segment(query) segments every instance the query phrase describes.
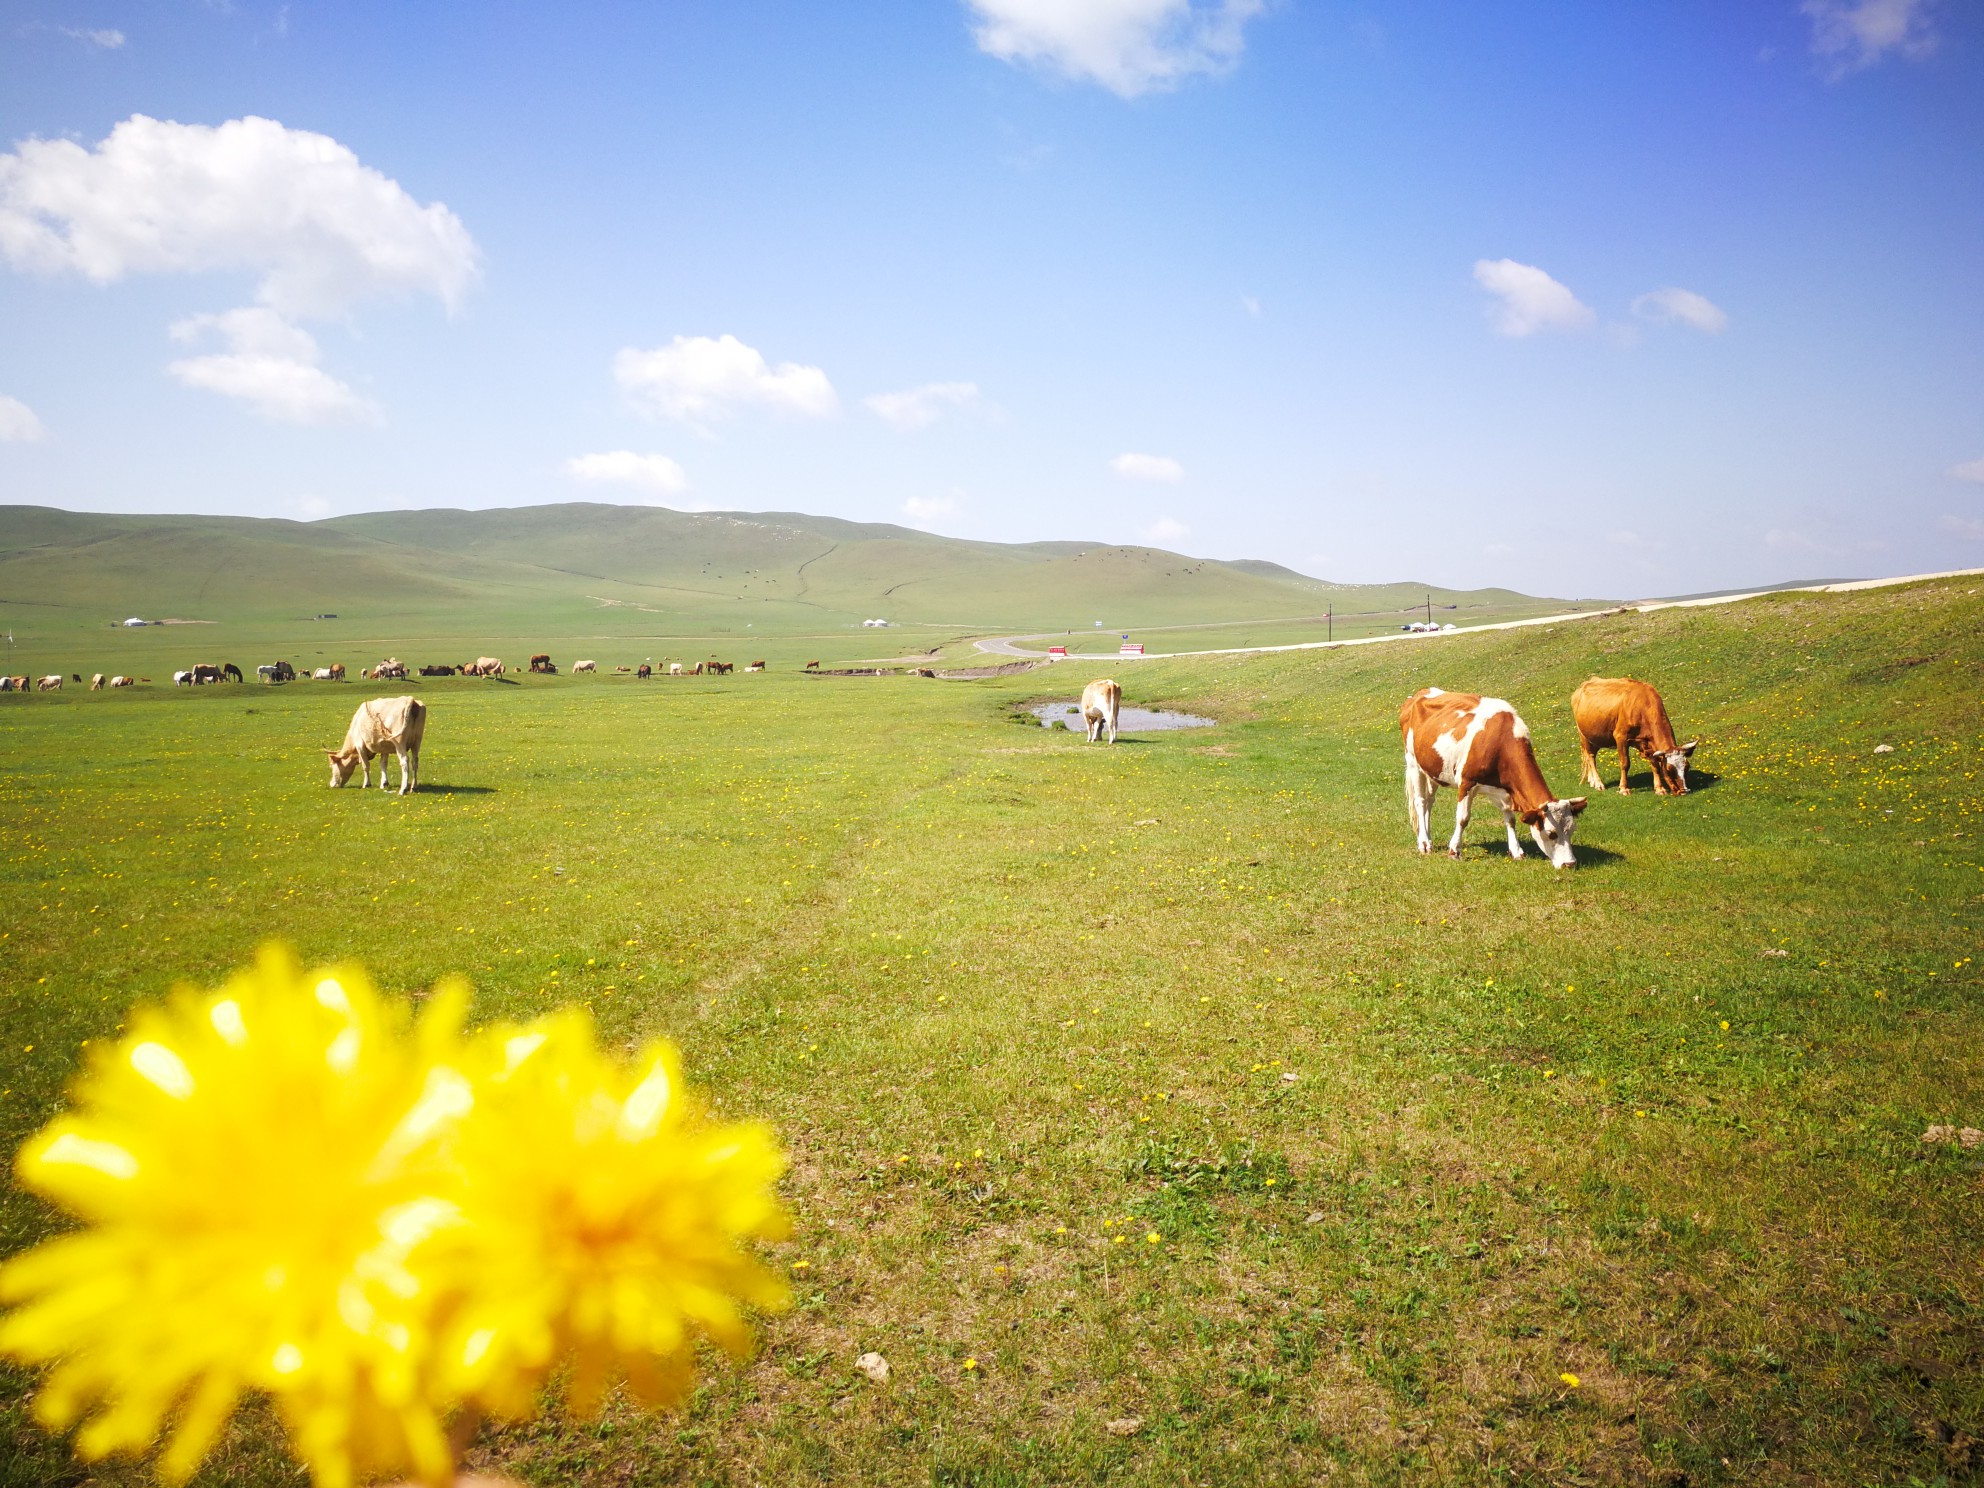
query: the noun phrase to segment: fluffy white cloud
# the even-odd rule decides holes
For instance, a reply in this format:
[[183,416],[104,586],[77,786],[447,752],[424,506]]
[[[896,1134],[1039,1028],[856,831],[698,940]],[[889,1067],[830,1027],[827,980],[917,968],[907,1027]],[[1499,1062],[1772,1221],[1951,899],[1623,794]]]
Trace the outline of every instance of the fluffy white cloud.
[[0,442],[34,442],[44,438],[46,430],[41,420],[26,404],[10,396],[0,395]]
[[1705,297],[1688,290],[1676,287],[1666,287],[1639,296],[1632,304],[1633,313],[1643,319],[1668,324],[1683,324],[1708,334],[1720,334],[1728,326],[1728,316],[1723,310]]
[[1802,0],[1801,9],[1812,23],[1811,49],[1821,58],[1829,75],[1835,79],[1873,65],[1890,53],[1918,59],[1934,52],[1939,39],[1932,22],[1933,0]]
[[677,493],[687,489],[688,481],[683,468],[673,459],[661,454],[641,454],[626,450],[580,455],[567,460],[565,469],[574,478],[585,482],[626,484],[664,493]]
[[1187,524],[1169,516],[1161,516],[1144,530],[1145,540],[1153,545],[1166,546],[1179,542],[1189,536],[1191,529]]
[[614,378],[640,409],[702,428],[742,406],[758,405],[811,417],[828,417],[837,410],[837,396],[822,369],[789,362],[771,366],[758,351],[727,334],[718,338],[678,336],[665,346],[649,350],[626,348],[617,353],[613,365]]
[[1984,456],[1980,458],[1954,466],[1947,473],[1958,479],[1984,485]]
[[947,495],[931,497],[911,497],[903,503],[902,510],[914,526],[925,527],[961,517],[964,507],[961,492],[955,491]]
[[928,426],[949,410],[962,410],[981,403],[981,394],[976,384],[969,382],[945,382],[927,384],[899,392],[873,395],[863,400],[867,407],[898,430],[912,430]]
[[109,50],[123,48],[127,39],[124,33],[119,30],[110,28],[96,29],[59,27],[60,33],[87,45]]
[[1495,329],[1504,336],[1523,337],[1545,329],[1574,331],[1586,329],[1595,322],[1594,311],[1580,302],[1568,288],[1540,268],[1508,259],[1476,261],[1472,277],[1482,288],[1498,298],[1489,311]]
[[1244,49],[1244,25],[1267,8],[1263,0],[1048,0],[966,0],[974,19],[974,37],[981,50],[1004,61],[1036,65],[1077,80],[1095,82],[1125,98],[1173,87],[1194,76],[1223,73],[1235,65]]
[[169,329],[174,340],[191,343],[216,333],[227,345],[227,351],[173,361],[166,369],[184,385],[216,392],[245,402],[258,414],[273,421],[309,425],[381,422],[379,409],[316,365],[321,355],[314,337],[265,307],[246,307],[219,314],[201,314],[177,322]]
[[19,269],[49,273],[74,272],[101,283],[136,274],[246,271],[260,274],[257,299],[286,316],[334,316],[367,296],[430,292],[452,306],[475,279],[478,252],[459,218],[441,203],[423,205],[332,138],[252,116],[213,126],[185,125],[134,114],[92,150],[69,140],[28,140],[0,158],[0,256]]
[[1111,470],[1126,478],[1165,483],[1177,483],[1185,478],[1184,468],[1177,460],[1167,457],[1125,451],[1109,461]]

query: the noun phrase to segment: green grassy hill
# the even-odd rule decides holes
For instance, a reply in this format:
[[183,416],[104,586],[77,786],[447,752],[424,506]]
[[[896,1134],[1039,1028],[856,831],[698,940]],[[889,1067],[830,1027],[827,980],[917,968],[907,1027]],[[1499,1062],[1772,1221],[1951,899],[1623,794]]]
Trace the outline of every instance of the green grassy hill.
[[[29,506],[0,507],[0,620],[29,651],[16,657],[16,670],[156,670],[214,656],[320,655],[356,662],[373,649],[453,660],[480,650],[563,649],[631,657],[740,645],[847,658],[944,646],[971,634],[1104,627],[1110,631],[1264,622],[1304,624],[1327,610],[1364,613],[1368,628],[1392,628],[1401,609],[1426,597],[1425,585],[1332,585],[1266,562],[1221,563],[1151,548],[1070,542],[1002,544],[946,538],[901,527],[787,513],[683,513],[659,508],[565,504],[489,511],[434,510],[378,513],[314,522],[251,518],[82,514]],[[1433,591],[1432,600],[1460,622],[1548,611],[1560,603],[1503,591]],[[128,634],[105,639],[129,615],[214,625],[214,631]],[[865,618],[887,618],[903,632],[880,638],[860,626]]]

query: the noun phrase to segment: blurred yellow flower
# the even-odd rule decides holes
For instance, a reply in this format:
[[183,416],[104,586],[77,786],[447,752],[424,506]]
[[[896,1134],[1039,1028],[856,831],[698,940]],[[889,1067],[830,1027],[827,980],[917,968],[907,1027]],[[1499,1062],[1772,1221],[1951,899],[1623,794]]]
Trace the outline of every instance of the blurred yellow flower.
[[87,1460],[144,1452],[164,1429],[172,1434],[157,1467],[168,1483],[191,1476],[244,1391],[267,1391],[282,1412],[296,1449],[319,1483],[341,1488],[358,1472],[410,1470],[430,1479],[445,1477],[451,1460],[428,1386],[424,1313],[432,1299],[406,1264],[410,1250],[453,1213],[437,1192],[437,1130],[472,1097],[456,1062],[461,990],[438,997],[410,1039],[404,1009],[382,1001],[357,967],[305,973],[292,953],[273,946],[216,992],[179,987],[166,1007],[139,1011],[115,1045],[101,1045],[71,1090],[71,1109],[25,1143],[16,1160],[18,1180],[89,1226],[43,1243],[0,1270],[0,1299],[16,1307],[0,1326],[0,1351],[21,1362],[52,1366],[34,1406],[42,1425],[61,1431],[82,1419],[75,1449]]
[[688,1385],[694,1339],[704,1335],[736,1354],[750,1341],[737,1304],[783,1305],[786,1288],[740,1247],[787,1231],[772,1190],[785,1162],[767,1128],[711,1122],[683,1088],[676,1051],[658,1043],[628,1067],[598,1050],[589,1017],[577,1010],[461,1038],[466,985],[444,984],[417,1024],[353,966],[306,973],[288,950],[273,946],[217,992],[181,987],[165,1008],[138,1012],[115,1046],[97,1046],[64,1114],[31,1139],[16,1159],[19,1179],[87,1224],[0,1267],[1,1353],[49,1369],[35,1414],[58,1431],[78,1422],[78,1454],[142,1453],[169,1430],[158,1471],[170,1483],[190,1477],[243,1393],[267,1392],[319,1488],[392,1472],[441,1486],[454,1480],[445,1416],[467,1402],[502,1415],[528,1414],[550,1374],[569,1362],[567,1400],[588,1411],[616,1378],[649,1403],[671,1400]]
[[585,1012],[571,1008],[524,1026],[496,1025],[477,1039],[476,1106],[455,1128],[454,1151],[465,1178],[460,1229],[435,1238],[463,1294],[441,1354],[455,1388],[499,1416],[527,1416],[549,1373],[569,1356],[568,1402],[581,1414],[597,1410],[606,1388],[619,1377],[644,1404],[667,1403],[687,1390],[698,1334],[741,1356],[751,1342],[737,1300],[772,1309],[788,1302],[785,1284],[741,1249],[746,1240],[784,1238],[789,1225],[771,1190],[786,1164],[767,1126],[712,1122],[683,1086],[677,1052],[664,1042],[649,1046],[629,1068],[601,1054]]

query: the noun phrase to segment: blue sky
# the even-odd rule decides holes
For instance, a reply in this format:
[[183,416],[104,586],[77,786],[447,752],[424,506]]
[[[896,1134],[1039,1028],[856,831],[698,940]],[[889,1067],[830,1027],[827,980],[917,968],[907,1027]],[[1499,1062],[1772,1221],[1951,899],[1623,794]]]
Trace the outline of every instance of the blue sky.
[[0,499],[85,509],[309,516],[401,506],[495,506],[575,499],[826,513],[984,538],[1146,541],[1214,557],[1268,557],[1321,576],[1625,595],[1984,564],[1984,17],[1961,0],[1679,0],[1446,7],[1269,0],[933,0],[923,4],[427,5],[196,0],[5,0],[0,41]]

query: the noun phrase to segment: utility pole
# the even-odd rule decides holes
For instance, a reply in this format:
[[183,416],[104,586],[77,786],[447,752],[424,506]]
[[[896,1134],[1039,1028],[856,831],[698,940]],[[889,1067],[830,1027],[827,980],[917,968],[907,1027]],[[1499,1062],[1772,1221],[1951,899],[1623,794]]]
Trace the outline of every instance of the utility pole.
[[1326,612],[1326,639],[1333,641],[1333,605]]
[[1426,603],[1425,605],[1428,625],[1432,625],[1432,609],[1430,601],[1430,592],[1426,596]]

